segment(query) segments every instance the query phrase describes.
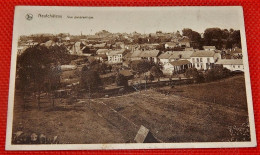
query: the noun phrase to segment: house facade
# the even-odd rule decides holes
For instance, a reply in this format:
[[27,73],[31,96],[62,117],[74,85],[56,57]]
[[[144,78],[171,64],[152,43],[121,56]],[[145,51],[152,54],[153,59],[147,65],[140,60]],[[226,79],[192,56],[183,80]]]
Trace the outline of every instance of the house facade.
[[171,55],[172,57],[173,53],[172,51],[168,51],[164,53],[162,53],[162,54],[158,56],[158,58],[161,64],[164,65],[169,62],[170,62],[170,59],[169,59]]
[[112,51],[110,51],[107,55],[108,59],[108,63],[112,64],[121,63],[123,62],[123,56],[126,54],[125,49],[121,49],[123,50],[120,50],[116,51],[118,50]]
[[219,60],[216,64],[217,65],[221,65],[226,68],[230,70],[231,71],[240,71],[244,72],[244,70],[243,59],[223,59]]
[[203,51],[199,51],[193,52],[193,54],[191,56],[190,62],[191,60],[193,67],[199,70],[205,70],[213,68],[215,63],[219,60],[221,59],[221,55],[220,53],[216,53],[213,51],[209,51],[201,50]]
[[192,68],[192,63],[190,61],[186,60],[178,60],[170,62],[169,62],[164,65],[164,68],[163,73],[166,74],[170,75],[180,73],[184,73],[188,68]]

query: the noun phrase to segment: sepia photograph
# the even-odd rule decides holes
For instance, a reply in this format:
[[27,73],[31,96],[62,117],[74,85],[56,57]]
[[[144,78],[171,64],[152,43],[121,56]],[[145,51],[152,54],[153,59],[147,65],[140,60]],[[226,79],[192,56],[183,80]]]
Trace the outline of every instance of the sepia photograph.
[[246,45],[243,11],[243,7],[70,7],[30,6],[18,6],[15,8],[10,79],[6,144],[6,150],[65,150],[106,149],[145,149],[168,148],[208,148],[231,147],[256,147],[256,141],[249,69]]

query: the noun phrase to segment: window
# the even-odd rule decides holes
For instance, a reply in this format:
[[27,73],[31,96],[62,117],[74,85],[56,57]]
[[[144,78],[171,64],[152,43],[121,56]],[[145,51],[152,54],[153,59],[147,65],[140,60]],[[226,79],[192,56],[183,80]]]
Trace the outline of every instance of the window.
[[199,63],[197,63],[197,67],[200,67]]
[[197,62],[199,62],[199,58],[197,58]]
[[233,65],[233,68],[235,68],[235,65]]
[[195,59],[193,57],[192,60],[193,64],[195,61]]
[[207,62],[210,62],[210,58],[207,58]]
[[200,58],[200,62],[203,62],[202,59],[203,58]]
[[238,65],[238,68],[240,68],[240,65]]

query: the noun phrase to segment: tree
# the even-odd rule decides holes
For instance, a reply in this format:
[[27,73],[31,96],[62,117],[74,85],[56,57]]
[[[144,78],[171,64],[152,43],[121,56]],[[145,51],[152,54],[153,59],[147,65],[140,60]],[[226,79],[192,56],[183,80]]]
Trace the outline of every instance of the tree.
[[94,71],[90,69],[88,69],[85,67],[86,68],[82,69],[81,77],[81,81],[80,82],[82,87],[89,91],[90,93],[93,92],[97,91],[99,87],[101,84],[101,80],[97,71]]
[[163,74],[161,70],[155,66],[153,66],[150,70],[151,74],[155,77],[159,79],[157,80],[160,81],[160,78]]
[[118,74],[116,77],[116,83],[118,86],[122,86],[127,87],[128,85],[128,81],[126,77],[121,74]]
[[233,46],[237,46],[237,47],[241,48],[241,40],[240,31],[239,30],[235,30],[235,32],[234,30],[232,34],[231,32],[231,37],[233,44]]
[[199,83],[204,81],[204,77],[202,73],[200,72],[195,68],[190,68],[186,70],[185,75],[187,78],[191,78],[195,81],[193,82]]
[[152,82],[154,80],[154,76],[150,73],[148,79],[148,80]]
[[70,58],[69,52],[65,46],[61,46],[55,45],[54,46],[50,46],[49,50],[49,54],[48,55],[51,62],[58,62],[62,64],[67,64],[71,61]]
[[48,91],[53,95],[51,95],[52,101],[53,108],[54,106],[55,95],[55,90],[57,90],[60,85],[60,84],[61,68],[60,63],[56,63],[56,64],[53,63],[50,68],[48,79],[49,79],[49,87]]
[[151,66],[150,62],[145,60],[135,60],[137,61],[132,61],[131,66],[131,68],[139,74],[141,74],[146,72],[150,70]]
[[46,78],[50,70],[50,65],[51,61],[50,56],[50,51],[44,46],[34,46],[36,47],[31,47],[26,49],[23,54],[18,57],[17,64],[17,71],[18,77],[22,82],[23,88],[24,86],[23,92],[24,90],[29,87],[27,85],[33,84],[34,91],[36,91],[38,95],[37,97],[38,107],[40,110],[40,97],[41,91],[43,88],[46,81]]
[[90,66],[90,69],[97,72],[101,74],[105,74],[107,69],[108,69],[108,66],[104,63],[100,63],[94,62],[96,63],[92,63]]
[[222,47],[221,40],[222,42],[222,30],[219,28],[207,28],[204,32],[204,37],[205,45],[209,45],[216,46],[216,48],[221,49]]
[[215,66],[214,68],[210,69],[207,71],[206,72],[204,76],[206,81],[208,82],[224,78],[230,76],[230,71],[227,69],[221,66]]

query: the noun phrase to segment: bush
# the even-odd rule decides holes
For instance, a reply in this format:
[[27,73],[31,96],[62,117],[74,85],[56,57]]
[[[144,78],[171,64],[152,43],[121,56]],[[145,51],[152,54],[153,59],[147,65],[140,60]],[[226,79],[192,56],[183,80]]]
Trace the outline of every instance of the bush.
[[214,68],[213,68],[207,71],[206,72],[204,76],[206,81],[208,82],[220,79],[225,78],[231,75],[231,72],[227,69],[219,66]]
[[202,72],[200,72],[195,68],[191,68],[187,69],[185,73],[185,77],[189,78],[193,78],[193,79],[195,83],[199,83],[204,82],[204,77]]

